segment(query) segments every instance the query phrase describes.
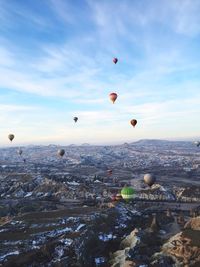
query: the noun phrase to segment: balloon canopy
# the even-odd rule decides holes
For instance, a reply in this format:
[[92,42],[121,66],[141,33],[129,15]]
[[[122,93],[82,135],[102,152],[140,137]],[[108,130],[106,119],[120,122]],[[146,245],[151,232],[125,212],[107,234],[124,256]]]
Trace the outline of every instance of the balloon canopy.
[[156,180],[154,176],[152,174],[148,173],[144,175],[144,182],[151,187],[155,182]]
[[115,65],[118,61],[118,59],[117,58],[113,58],[113,62]]
[[111,176],[112,174],[112,170],[111,169],[107,171],[108,175]]
[[78,117],[74,117],[73,119],[76,123],[78,121]]
[[65,152],[65,150],[63,149],[59,149],[57,153],[60,157],[64,156]]
[[122,199],[122,195],[119,193],[115,195],[117,196],[116,197],[115,196],[116,200],[118,200],[118,201]]
[[137,123],[137,120],[136,119],[132,119],[130,122],[133,127],[135,127]]
[[15,137],[14,134],[9,134],[8,137],[11,142],[12,142],[12,141],[14,138]]
[[198,148],[200,146],[200,142],[199,141],[195,141],[194,143]]
[[116,100],[118,96],[116,93],[110,93],[110,96],[109,94],[110,99],[113,103],[113,105]]
[[135,194],[135,190],[131,187],[124,187],[121,191],[121,195],[123,199],[133,199]]

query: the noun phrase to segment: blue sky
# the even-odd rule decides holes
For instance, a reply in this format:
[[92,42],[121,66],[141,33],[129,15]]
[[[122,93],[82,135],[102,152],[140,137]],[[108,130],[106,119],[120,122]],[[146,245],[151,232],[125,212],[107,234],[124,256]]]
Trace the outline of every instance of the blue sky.
[[[128,1],[108,0],[9,0],[0,0],[0,122],[1,126],[0,135],[0,145],[8,145],[7,134],[12,133],[16,134],[15,144],[71,144],[92,143],[101,144],[129,142],[145,138],[175,139],[194,138],[200,135],[200,0],[194,0],[132,0]],[[116,92],[118,96],[117,102],[113,106],[108,97],[110,92]],[[136,128],[131,127],[130,122],[133,118],[139,120]],[[116,65],[112,63],[112,57],[116,57],[120,60]],[[73,119],[74,115],[79,117],[78,123],[74,124]]]

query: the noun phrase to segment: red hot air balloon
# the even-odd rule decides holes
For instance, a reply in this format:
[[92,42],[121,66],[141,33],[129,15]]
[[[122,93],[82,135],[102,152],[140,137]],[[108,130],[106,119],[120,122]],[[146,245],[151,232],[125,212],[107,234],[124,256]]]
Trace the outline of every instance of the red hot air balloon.
[[110,99],[113,103],[113,105],[116,100],[118,96],[116,93],[110,93],[110,96],[109,94]]
[[118,61],[118,59],[117,58],[113,58],[113,62],[115,65]]
[[132,119],[130,122],[133,127],[135,127],[137,123],[137,120],[136,119]]
[[116,195],[115,194],[111,196],[111,200],[114,201],[116,201]]
[[110,177],[112,174],[112,170],[108,170],[107,172]]

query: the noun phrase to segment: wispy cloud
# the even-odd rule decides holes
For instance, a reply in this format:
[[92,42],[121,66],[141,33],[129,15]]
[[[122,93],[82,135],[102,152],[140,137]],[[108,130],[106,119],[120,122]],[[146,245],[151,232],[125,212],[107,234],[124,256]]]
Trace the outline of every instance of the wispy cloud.
[[[49,17],[44,17],[38,10],[33,7],[31,10],[29,6],[28,7],[28,3],[24,5],[22,3],[11,0],[12,1],[1,1],[0,10],[0,16],[1,26],[5,29],[7,29],[12,28],[17,26],[16,24],[22,25],[25,22],[35,27],[39,27],[45,29],[45,27],[50,26],[52,21],[47,18]],[[48,6],[43,5],[40,3],[41,8],[48,8]]]
[[21,111],[38,110],[38,107],[36,107],[28,105],[27,106],[23,105],[22,106],[20,105],[10,105],[0,104],[0,112],[4,111],[6,112],[10,112]]
[[[70,23],[70,24],[75,22],[75,8],[71,3],[70,5],[70,1],[56,0],[50,0],[50,4],[52,9],[55,14],[56,12],[57,17],[61,20],[62,20],[66,23]],[[71,11],[73,10],[74,12]]]

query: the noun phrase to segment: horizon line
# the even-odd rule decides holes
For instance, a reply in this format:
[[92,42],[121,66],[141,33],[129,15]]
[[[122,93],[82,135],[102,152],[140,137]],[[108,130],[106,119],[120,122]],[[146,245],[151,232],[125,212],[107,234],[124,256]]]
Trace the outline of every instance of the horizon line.
[[137,140],[137,141],[118,142],[110,143],[91,143],[73,144],[75,143],[67,144],[56,144],[52,143],[44,144],[25,144],[19,145],[11,143],[10,145],[0,145],[0,149],[3,148],[9,148],[24,147],[28,147],[45,146],[43,147],[52,146],[61,147],[66,146],[66,147],[70,146],[74,146],[78,147],[82,146],[118,146],[126,144],[130,144],[139,142],[144,141],[157,141],[176,142],[193,142],[197,139],[199,138],[177,138],[159,139],[155,139],[151,138],[147,139],[147,138]]

